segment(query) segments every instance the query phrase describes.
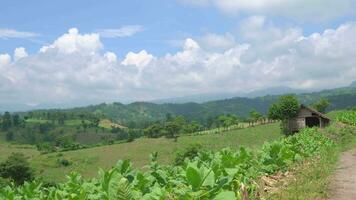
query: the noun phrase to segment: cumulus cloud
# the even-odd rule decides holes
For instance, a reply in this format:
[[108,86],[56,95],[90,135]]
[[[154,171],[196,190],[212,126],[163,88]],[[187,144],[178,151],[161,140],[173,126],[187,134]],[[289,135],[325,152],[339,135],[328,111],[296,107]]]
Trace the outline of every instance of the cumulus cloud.
[[138,67],[144,67],[148,65],[154,58],[153,55],[149,54],[144,50],[143,50],[138,53],[130,52],[127,54],[125,58],[121,63],[122,64],[126,66],[129,65],[134,65]]
[[221,35],[213,33],[209,33],[199,39],[199,42],[207,49],[212,49],[216,50],[220,49],[221,50],[225,50],[231,48],[236,45],[236,42],[234,37],[232,34],[228,33]]
[[70,54],[80,52],[86,54],[86,53],[93,54],[98,51],[102,47],[102,43],[101,42],[98,34],[79,34],[79,30],[75,28],[71,28],[67,33],[61,36],[52,44],[47,46],[43,46],[39,51],[43,53],[51,51],[58,51],[59,53]]
[[18,38],[30,38],[38,36],[39,34],[31,32],[21,31],[16,30],[12,29],[0,29],[0,37],[1,39]]
[[316,0],[258,0],[199,0],[198,2],[185,0],[179,0],[182,2],[200,6],[214,6],[226,13],[235,15],[236,14],[246,13],[249,14],[258,14],[276,16],[280,16],[311,21],[317,21],[330,19],[345,16],[351,14],[355,14],[356,0],[344,0],[340,1],[330,0],[322,0],[324,1]]
[[17,61],[20,59],[28,56],[27,52],[26,52],[25,48],[21,47],[17,48],[14,50],[14,60]]
[[124,26],[118,29],[103,29],[99,31],[98,32],[99,35],[104,38],[114,38],[119,37],[117,38],[125,37],[129,37],[135,35],[135,34],[143,31],[144,30],[143,26],[137,25],[126,25],[128,26]]
[[117,57],[115,53],[111,52],[108,52],[104,54],[104,57],[108,60],[106,61],[112,62],[116,62],[117,61]]
[[231,33],[219,35],[211,33],[196,39],[188,38],[184,41],[179,51],[175,53],[157,57],[144,50],[135,53],[130,51],[124,58],[118,58],[114,52],[105,52],[98,34],[82,34],[76,29],[71,29],[57,39],[53,43],[42,48],[40,52],[29,55],[23,59],[17,59],[24,56],[25,49],[17,48],[18,54],[13,60],[9,54],[0,54],[0,105],[19,104],[29,104],[34,105],[48,103],[59,103],[75,101],[79,101],[83,104],[88,102],[146,100],[203,93],[226,92],[238,92],[267,87],[284,85],[297,88],[314,89],[331,88],[346,85],[356,79],[356,51],[353,44],[356,44],[356,22],[346,23],[335,29],[329,29],[322,32],[309,35],[302,35],[303,31],[297,27],[282,29],[275,26],[262,17],[257,16],[244,20],[239,31],[239,38]]
[[11,61],[11,56],[8,54],[0,54],[0,69],[2,65],[3,66],[8,65]]

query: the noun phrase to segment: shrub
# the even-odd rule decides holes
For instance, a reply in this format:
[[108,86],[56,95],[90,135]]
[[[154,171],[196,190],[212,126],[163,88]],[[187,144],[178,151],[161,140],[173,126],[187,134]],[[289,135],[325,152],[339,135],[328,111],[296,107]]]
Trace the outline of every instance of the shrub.
[[62,166],[66,167],[71,165],[73,163],[65,158],[59,158],[58,160],[57,158],[57,163],[61,166]]
[[23,154],[18,153],[14,153],[8,157],[3,163],[0,163],[0,176],[4,178],[7,178],[13,181],[17,184],[23,184],[25,181],[29,181],[33,180],[34,176],[33,171],[30,167],[29,162],[28,164],[27,160]]
[[11,183],[8,181],[8,180],[1,177],[0,178],[0,188],[5,187]]
[[199,155],[199,153],[204,151],[202,145],[198,144],[194,144],[181,151],[176,152],[176,153],[174,161],[174,165],[182,165],[184,162],[186,158],[190,160],[191,160]]

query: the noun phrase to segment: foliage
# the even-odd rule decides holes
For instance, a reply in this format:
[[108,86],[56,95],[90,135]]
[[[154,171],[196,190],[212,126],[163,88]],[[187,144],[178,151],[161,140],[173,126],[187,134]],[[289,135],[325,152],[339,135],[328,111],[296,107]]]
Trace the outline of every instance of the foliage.
[[75,173],[68,175],[68,181],[55,187],[43,188],[40,182],[29,182],[20,187],[8,186],[0,189],[0,198],[9,199],[82,199],[88,199],[92,200],[101,199],[113,200],[120,199],[148,199],[155,199],[159,200],[168,199],[180,199],[184,200],[197,199],[241,199],[240,189],[242,185],[246,186],[251,195],[256,190],[255,179],[264,174],[286,169],[294,163],[309,157],[322,153],[326,149],[334,145],[327,137],[322,134],[318,133],[316,129],[306,129],[299,134],[281,140],[277,142],[265,145],[260,152],[256,153],[244,148],[237,151],[226,149],[215,152],[203,151],[198,153],[197,156],[185,159],[184,162],[176,166],[172,165],[162,166],[157,163],[157,154],[151,154],[151,162],[145,171],[134,170],[129,160],[119,161],[115,167],[108,171],[100,170],[98,179],[84,180],[79,174]]
[[281,96],[276,103],[272,104],[268,112],[268,117],[271,119],[277,120],[281,120],[281,127],[282,133],[286,135],[290,135],[291,134],[287,126],[288,119],[290,119],[297,116],[299,109],[299,103],[297,98],[293,95],[284,95],[286,96]]
[[72,162],[65,158],[59,158],[58,157],[57,162],[60,166],[62,166],[66,167],[71,165],[72,163]]
[[182,151],[180,151],[176,152],[175,158],[174,161],[174,165],[182,165],[184,163],[185,159],[192,159],[198,156],[198,154],[204,151],[204,149],[202,145],[198,144],[193,144],[191,145]]
[[321,98],[317,103],[316,101],[313,105],[312,103],[312,107],[316,109],[316,110],[320,112],[325,113],[326,109],[330,106],[330,104],[329,100],[325,98]]
[[6,130],[5,131],[9,129],[12,125],[12,123],[11,114],[9,112],[5,112],[4,116],[2,118],[2,130]]
[[167,115],[166,120],[163,122],[157,122],[151,125],[144,129],[144,135],[150,138],[156,138],[164,136],[168,138],[173,138],[177,139],[178,135],[184,134],[193,133],[197,131],[201,128],[201,125],[196,121],[188,122],[185,117],[181,116],[173,117],[171,115]]
[[355,110],[352,110],[348,111],[342,112],[337,115],[337,121],[347,124],[351,125],[356,126],[356,112]]
[[14,139],[14,133],[11,131],[7,131],[5,137],[6,141],[13,141]]
[[294,95],[284,95],[286,96],[281,96],[276,103],[272,104],[269,110],[269,118],[277,120],[285,120],[290,119],[296,116],[297,116],[299,108],[299,103],[297,99]]
[[31,169],[29,164],[23,154],[17,153],[15,153],[10,156],[4,162],[0,163],[0,177],[7,178],[13,181],[17,184],[22,184],[26,181],[31,181],[34,177],[32,169]]

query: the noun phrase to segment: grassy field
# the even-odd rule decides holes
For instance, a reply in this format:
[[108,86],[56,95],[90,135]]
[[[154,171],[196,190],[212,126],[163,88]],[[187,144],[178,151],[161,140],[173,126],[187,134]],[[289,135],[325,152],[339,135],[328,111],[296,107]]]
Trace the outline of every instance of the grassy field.
[[[114,123],[107,119],[101,119],[99,123],[99,127],[106,128],[106,129],[110,129],[113,127],[125,128],[124,126]],[[67,126],[81,126],[83,120],[79,119],[72,119],[70,120],[65,120],[64,125]],[[41,124],[49,123],[53,122],[51,120],[39,119],[31,118],[26,120],[27,123],[36,124]],[[85,123],[90,123],[90,121],[88,120],[84,120]],[[57,123],[56,121],[55,123]]]
[[30,145],[15,145],[7,143],[0,141],[0,161],[2,161],[7,158],[7,157],[13,153],[21,153],[25,155],[29,158],[32,159],[33,159],[39,156],[40,154],[34,146]]
[[112,127],[125,128],[127,128],[119,124],[114,123],[107,119],[104,119],[100,121],[99,126],[107,129],[111,129]]
[[[213,150],[229,147],[236,149],[243,145],[252,149],[260,147],[265,142],[275,140],[282,137],[278,124],[268,124],[239,130],[225,132],[220,134],[216,134],[192,136],[181,136],[176,143],[174,140],[163,138],[155,139],[141,138],[129,143],[125,143],[66,152],[46,154],[41,155],[36,149],[30,146],[0,144],[0,150],[1,152],[0,161],[4,159],[13,152],[19,152],[23,153],[29,158],[32,165],[36,170],[38,176],[48,181],[60,181],[65,180],[65,175],[72,171],[80,172],[83,176],[88,178],[96,176],[99,167],[107,169],[113,166],[120,159],[130,159],[133,163],[135,167],[142,167],[148,163],[150,153],[157,151],[159,155],[159,162],[163,164],[171,163],[174,158],[176,151],[183,149],[193,144],[200,144],[205,148]],[[56,160],[65,158],[73,163],[69,167],[60,166]]]

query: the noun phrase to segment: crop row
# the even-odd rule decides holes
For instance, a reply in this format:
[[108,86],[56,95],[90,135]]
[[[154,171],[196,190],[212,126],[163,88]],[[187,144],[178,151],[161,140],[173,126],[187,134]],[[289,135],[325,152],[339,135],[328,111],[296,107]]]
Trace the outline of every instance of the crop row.
[[356,111],[352,110],[344,112],[343,112],[339,114],[338,113],[337,120],[340,122],[351,125],[356,126]]
[[284,138],[275,142],[267,143],[257,153],[244,148],[234,151],[230,149],[223,149],[217,152],[202,151],[193,159],[186,158],[181,165],[161,165],[157,163],[157,153],[151,154],[151,161],[144,171],[132,169],[131,162],[127,160],[119,161],[115,167],[108,171],[100,170],[98,179],[86,180],[76,173],[69,174],[67,182],[51,187],[44,187],[41,182],[35,181],[19,186],[11,185],[0,189],[0,199],[62,200],[119,200],[169,200],[177,199],[181,200],[204,199],[227,200],[241,199],[241,188],[245,188],[250,195],[254,194],[257,188],[256,181],[261,176],[286,170],[292,165],[309,157],[317,155],[333,145],[332,141],[315,129],[306,129],[296,135]]

